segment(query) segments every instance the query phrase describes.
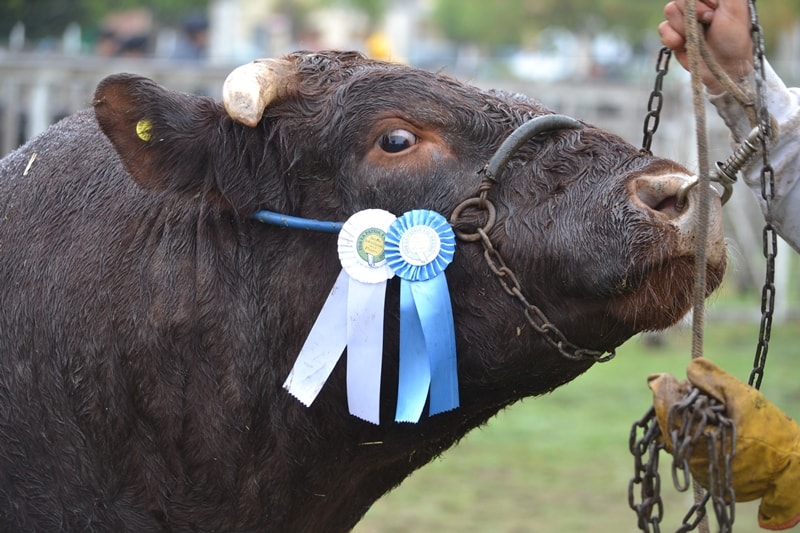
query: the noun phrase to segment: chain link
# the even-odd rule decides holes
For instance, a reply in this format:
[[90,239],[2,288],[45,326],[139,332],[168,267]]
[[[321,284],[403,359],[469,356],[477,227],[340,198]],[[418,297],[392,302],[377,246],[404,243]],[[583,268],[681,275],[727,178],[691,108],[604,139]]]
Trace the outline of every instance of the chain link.
[[775,284],[774,286],[775,260],[777,253],[777,234],[773,226],[772,203],[774,196],[774,173],[770,160],[770,149],[769,144],[773,134],[771,118],[766,105],[764,42],[762,29],[759,23],[754,0],[749,0],[751,22],[751,37],[753,42],[758,126],[761,131],[762,168],[760,176],[762,197],[766,205],[766,222],[762,236],[764,257],[766,262],[765,279],[762,289],[760,329],[752,370],[748,383],[758,389],[761,385],[768,351],[774,308]]
[[[530,303],[522,292],[522,287],[517,276],[507,265],[488,235],[496,220],[496,210],[493,203],[488,198],[488,193],[495,182],[495,175],[485,169],[481,172],[482,179],[479,185],[477,197],[469,198],[457,206],[451,214],[450,221],[456,235],[461,241],[472,242],[480,240],[484,250],[484,258],[488,266],[495,276],[504,292],[519,301],[523,307],[524,316],[533,329],[538,333],[565,358],[578,361],[607,362],[615,356],[615,350],[599,351],[579,347],[569,341],[564,335],[546,316],[538,307]],[[482,227],[478,227],[472,232],[466,232],[458,227],[465,210],[474,209],[484,212],[486,221]]]
[[[698,388],[692,388],[685,398],[671,407],[668,417],[667,425],[670,429],[670,437],[673,443],[673,478],[677,490],[684,491],[688,489],[690,476],[689,463],[694,448],[698,445],[706,444],[708,491],[700,501],[696,502],[684,519],[681,531],[690,531],[702,521],[706,503],[711,500],[719,527],[720,533],[730,533],[735,516],[735,497],[732,484],[732,460],[735,453],[736,430],[734,424],[725,414],[725,405],[714,398],[703,393]],[[679,474],[683,474],[684,483],[680,483]],[[693,514],[697,515],[695,520],[690,521]]]
[[[690,459],[696,446],[705,444],[708,461],[707,481],[709,489],[700,500],[695,502],[684,516],[676,532],[681,533],[695,530],[705,519],[707,503],[712,502],[720,533],[730,533],[735,519],[735,497],[732,486],[732,460],[735,453],[736,431],[732,421],[725,416],[725,406],[714,398],[706,395],[696,388],[692,388],[683,400],[671,406],[667,420],[673,450],[672,476],[673,484],[679,492],[686,492],[691,485]],[[659,533],[664,516],[663,504],[660,491],[661,479],[658,471],[660,451],[666,448],[656,416],[655,410],[652,406],[643,418],[633,423],[628,446],[634,458],[634,475],[629,484],[628,491],[629,506],[637,513],[639,530],[649,533]],[[637,486],[640,500],[637,504]]]
[[[616,355],[613,349],[609,352],[592,350],[579,347],[570,342],[556,326],[548,320],[545,314],[536,306],[528,302],[522,291],[521,285],[515,273],[508,267],[483,228],[477,228],[477,232],[484,248],[484,258],[488,266],[496,276],[503,290],[522,304],[526,319],[536,332],[542,335],[552,347],[556,348],[561,355],[572,360],[589,360],[595,362],[607,362]],[[485,204],[491,205],[490,200],[484,199]]]
[[[629,449],[634,457],[634,475],[628,485],[628,501],[630,508],[636,512],[638,520],[639,529],[647,533],[660,533],[660,525],[663,519],[664,510],[661,495],[661,478],[658,470],[659,454],[660,450],[664,448],[663,440],[659,438],[661,434],[655,415],[655,409],[651,407],[644,416],[633,424],[629,439]],[[637,504],[635,493],[638,485],[641,501]]]
[[649,155],[652,155],[651,146],[653,137],[660,123],[660,116],[663,104],[663,81],[664,77],[668,71],[669,62],[673,52],[668,48],[662,46],[656,64],[656,74],[654,86],[648,101],[647,112],[643,126],[643,141],[641,151]]

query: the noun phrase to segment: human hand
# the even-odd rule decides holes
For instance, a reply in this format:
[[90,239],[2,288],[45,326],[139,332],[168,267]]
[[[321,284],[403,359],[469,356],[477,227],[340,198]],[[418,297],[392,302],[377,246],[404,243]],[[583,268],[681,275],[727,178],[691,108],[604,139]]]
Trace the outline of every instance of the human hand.
[[[774,530],[788,529],[800,522],[800,494],[796,491],[800,481],[800,427],[789,417],[765,398],[763,394],[727,373],[705,358],[696,358],[691,361],[687,369],[688,382],[677,380],[669,374],[659,374],[648,377],[648,384],[653,392],[656,415],[667,445],[667,450],[672,453],[668,424],[670,407],[684,398],[692,385],[723,403],[728,416],[736,426],[736,452],[732,461],[732,481],[737,502],[761,498],[758,520],[762,528]],[[708,487],[709,458],[706,442],[698,442],[688,462],[693,475],[703,487]],[[722,450],[717,450],[718,457],[722,457]]]
[[[703,33],[709,50],[719,65],[735,82],[751,73],[753,69],[753,59],[749,8],[747,0],[697,0],[696,7],[698,21],[703,25]],[[664,10],[665,20],[659,25],[658,29],[662,44],[673,51],[676,58],[683,67],[688,70],[688,54],[686,46],[686,29],[685,22],[686,0],[673,0],[666,4]],[[701,59],[700,76],[710,95],[723,93],[723,87]]]

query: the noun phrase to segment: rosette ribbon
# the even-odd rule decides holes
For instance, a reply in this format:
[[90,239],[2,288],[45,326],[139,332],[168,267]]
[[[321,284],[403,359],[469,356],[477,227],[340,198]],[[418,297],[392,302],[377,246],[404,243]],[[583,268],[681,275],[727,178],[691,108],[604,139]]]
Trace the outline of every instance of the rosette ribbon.
[[307,338],[289,375],[282,386],[308,407],[315,400],[346,347],[347,351],[347,393],[349,412],[355,416],[375,424],[379,423],[381,369],[383,348],[383,327],[386,281],[394,276],[385,259],[384,242],[387,230],[396,217],[387,211],[372,209],[355,213],[343,226],[338,237],[338,250],[342,269]]
[[388,266],[401,278],[400,307],[400,347],[398,399],[395,421],[415,423],[419,420],[430,391],[430,416],[459,406],[455,337],[452,308],[444,270],[452,260],[455,248],[455,236],[447,220],[436,212],[425,210],[412,210],[394,221],[387,232],[385,242],[385,255]]

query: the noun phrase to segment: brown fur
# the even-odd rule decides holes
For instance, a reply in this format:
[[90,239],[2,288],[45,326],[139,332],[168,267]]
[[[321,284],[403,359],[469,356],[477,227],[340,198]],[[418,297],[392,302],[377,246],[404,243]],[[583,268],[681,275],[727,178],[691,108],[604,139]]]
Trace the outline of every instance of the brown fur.
[[[121,74],[101,82],[93,109],[69,117],[0,162],[0,498],[0,530],[348,531],[376,499],[507,405],[566,383],[591,366],[558,356],[525,321],[518,303],[504,293],[484,262],[480,245],[459,243],[448,276],[456,321],[461,408],[410,424],[392,423],[397,367],[397,281],[389,282],[380,426],[375,426],[348,415],[341,363],[310,409],[298,403],[281,386],[339,270],[334,236],[267,226],[249,218],[260,207],[315,219],[340,221],[365,208],[382,208],[399,215],[411,209],[432,209],[447,216],[459,202],[476,194],[480,170],[509,132],[528,117],[550,112],[531,99],[480,90],[439,75],[344,54],[295,55],[299,84],[293,95],[270,106],[257,129],[236,124],[210,99],[173,93],[144,78]],[[614,136],[589,126],[580,131],[561,131],[535,138],[520,150],[491,194],[500,218],[490,236],[522,282],[526,294],[576,345],[609,350],[639,331],[671,324],[690,307],[690,260],[673,256],[673,231],[630,202],[626,183],[637,175],[675,170],[677,165],[646,155]],[[384,153],[376,140],[395,128],[413,132],[420,142],[402,153]],[[144,118],[152,123],[150,142],[136,137],[136,123]],[[722,267],[712,271],[711,285],[718,283]]]

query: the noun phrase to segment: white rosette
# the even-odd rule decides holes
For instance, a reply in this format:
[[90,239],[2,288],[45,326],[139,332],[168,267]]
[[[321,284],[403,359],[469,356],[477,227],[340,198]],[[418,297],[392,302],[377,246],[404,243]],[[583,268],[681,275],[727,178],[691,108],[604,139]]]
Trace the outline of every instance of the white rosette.
[[385,258],[385,237],[389,227],[395,220],[396,216],[386,211],[377,209],[368,209],[355,214],[346,221],[339,234],[338,243],[338,250],[339,258],[343,268],[352,279],[368,284],[383,283],[394,276],[394,272],[388,265]]
[[369,209],[354,214],[343,226],[338,238],[338,253],[343,269],[350,277],[347,302],[347,378],[348,405],[351,414],[375,424],[379,423],[379,412],[383,335],[383,322],[386,286],[386,281],[394,276],[392,269],[388,267],[384,254],[385,237],[389,227],[396,219],[395,215],[383,210]]
[[342,225],[338,240],[338,253],[343,268],[303,346],[292,370],[284,384],[285,388],[307,406],[316,398],[344,350],[347,346],[347,380],[348,404],[351,414],[378,425],[383,338],[383,323],[386,281],[394,276],[393,270],[388,267],[384,255],[384,244],[386,232],[396,217],[387,211],[371,209],[356,213]]

